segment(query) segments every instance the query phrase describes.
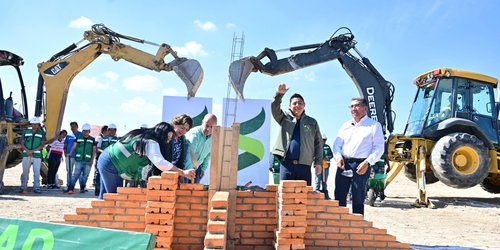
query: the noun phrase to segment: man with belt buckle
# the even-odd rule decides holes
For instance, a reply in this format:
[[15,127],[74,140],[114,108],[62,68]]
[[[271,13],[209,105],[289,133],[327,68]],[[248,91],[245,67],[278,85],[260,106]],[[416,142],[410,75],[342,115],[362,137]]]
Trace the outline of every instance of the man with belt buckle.
[[343,124],[339,131],[334,143],[333,148],[334,156],[337,163],[337,170],[335,180],[335,200],[338,200],[340,206],[346,206],[346,198],[350,188],[352,188],[352,213],[364,214],[364,202],[366,194],[366,186],[370,171],[370,165],[374,165],[380,158],[384,152],[384,139],[381,124],[367,116],[368,106],[365,98],[352,98],[350,106],[350,111],[353,119]]
[[281,180],[305,180],[308,186],[311,186],[311,166],[314,162],[316,176],[321,173],[323,154],[323,146],[322,137],[318,123],[315,119],[306,115],[304,111],[305,103],[303,97],[299,94],[295,94],[290,97],[289,110],[283,111],[280,106],[283,96],[288,90],[285,84],[280,84],[275,95],[271,105],[272,114],[277,123],[281,125],[281,130],[278,136],[275,146],[273,150],[273,154],[281,158],[280,177]]

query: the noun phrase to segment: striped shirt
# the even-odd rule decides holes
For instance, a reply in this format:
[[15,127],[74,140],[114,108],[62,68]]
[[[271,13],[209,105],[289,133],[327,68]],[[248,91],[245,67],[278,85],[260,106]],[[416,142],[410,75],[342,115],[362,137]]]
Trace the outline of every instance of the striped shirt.
[[50,146],[50,153],[52,153],[62,155],[64,151],[64,144],[65,138],[63,138],[60,142],[58,139],[54,140],[51,144],[47,145]]

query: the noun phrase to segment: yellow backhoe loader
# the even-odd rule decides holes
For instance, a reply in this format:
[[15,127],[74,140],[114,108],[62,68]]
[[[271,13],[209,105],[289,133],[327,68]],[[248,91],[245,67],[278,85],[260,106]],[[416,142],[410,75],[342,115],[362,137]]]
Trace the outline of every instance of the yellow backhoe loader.
[[[69,46],[53,56],[48,61],[37,64],[39,74],[35,110],[35,116],[40,117],[43,122],[48,140],[57,137],[56,133],[60,130],[63,118],[70,85],[75,76],[102,54],[106,54],[116,61],[122,59],[126,61],[157,72],[166,71],[174,71],[186,85],[189,98],[194,96],[203,79],[203,71],[199,62],[195,60],[179,57],[169,44],[158,44],[115,32],[102,24],[92,25],[92,29],[84,32],[82,40]],[[21,117],[15,120],[9,117],[0,120],[0,193],[3,193],[3,174],[5,169],[17,165],[22,159],[21,147],[19,143],[24,129],[29,125],[27,118],[28,110],[25,104],[24,114],[17,114]],[[26,104],[23,81],[18,68],[23,63],[21,58],[9,52],[0,51],[0,65],[12,65],[17,69],[21,80],[23,103]],[[121,42],[122,39],[149,45],[157,46],[158,50],[155,55],[143,51]],[[165,57],[169,55],[173,57],[172,61],[166,62]],[[85,42],[81,47],[77,47],[81,42]]]

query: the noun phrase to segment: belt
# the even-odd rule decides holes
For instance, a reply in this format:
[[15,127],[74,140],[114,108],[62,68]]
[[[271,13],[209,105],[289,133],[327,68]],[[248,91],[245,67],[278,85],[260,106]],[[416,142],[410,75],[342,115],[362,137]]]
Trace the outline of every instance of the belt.
[[361,162],[367,159],[365,158],[350,158],[344,157],[344,161],[347,162]]
[[300,164],[299,163],[299,160],[297,160],[285,159],[285,162],[290,163],[296,165]]

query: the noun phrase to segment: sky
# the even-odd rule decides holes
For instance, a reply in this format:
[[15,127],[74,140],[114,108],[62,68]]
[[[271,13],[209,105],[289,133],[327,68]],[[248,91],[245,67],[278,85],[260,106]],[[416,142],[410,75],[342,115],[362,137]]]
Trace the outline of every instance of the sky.
[[[29,118],[34,115],[35,98],[38,75],[37,65],[68,46],[81,40],[85,30],[89,30],[92,24],[102,23],[116,32],[160,44],[170,44],[181,56],[200,61],[205,76],[196,97],[214,97],[214,114],[222,117],[222,99],[228,96],[228,75],[233,37],[244,37],[243,56],[256,56],[266,47],[276,50],[296,46],[324,42],[340,27],[349,27],[354,34],[358,50],[371,61],[384,78],[395,85],[395,98],[392,106],[396,114],[394,133],[402,133],[416,92],[413,79],[420,74],[441,67],[447,67],[472,71],[499,78],[500,2],[493,0],[452,0],[430,1],[426,0],[308,1],[281,0],[227,1],[134,1],[130,0],[44,1],[26,0],[12,1],[0,0],[0,7],[2,11],[0,49],[10,51],[24,58],[25,64],[22,69],[28,97]],[[174,72],[156,72],[122,61],[115,62],[107,55],[102,55],[74,78],[69,93],[62,128],[69,129],[69,122],[103,124],[116,123],[120,135],[145,123],[151,126],[161,121],[163,95],[187,96],[186,87]],[[278,76],[272,76],[256,73],[250,75],[243,90],[246,99],[271,99],[279,83],[286,83],[289,88],[281,107],[287,109],[289,97],[296,92],[304,96],[306,114],[315,118],[331,144],[341,124],[350,118],[348,106],[352,97],[359,96],[356,87],[337,61],[331,61]],[[0,67],[4,98],[13,90],[14,103],[21,104],[17,77],[12,68]],[[121,39],[121,42],[155,55],[158,48]],[[280,128],[273,120],[271,128],[271,147]],[[277,54],[279,59],[293,54],[285,52]],[[232,89],[229,97],[236,97]],[[167,56],[168,62],[174,58]]]

